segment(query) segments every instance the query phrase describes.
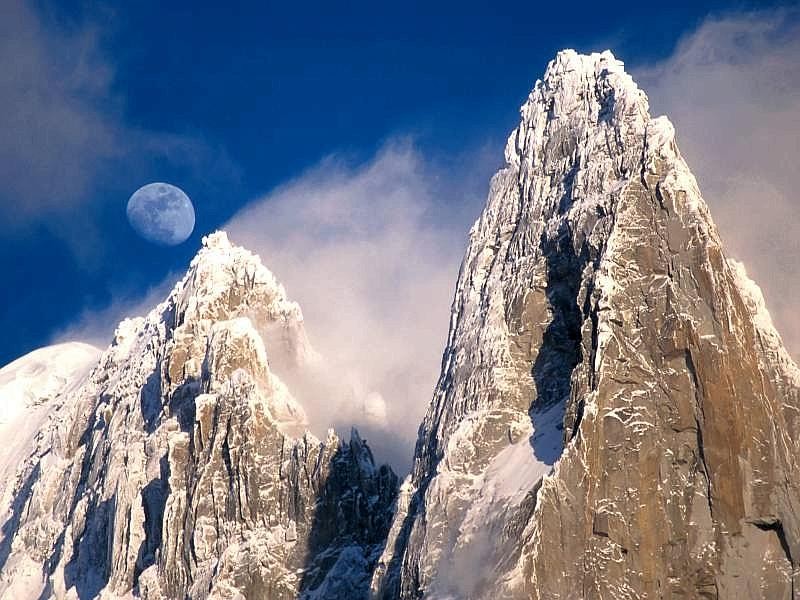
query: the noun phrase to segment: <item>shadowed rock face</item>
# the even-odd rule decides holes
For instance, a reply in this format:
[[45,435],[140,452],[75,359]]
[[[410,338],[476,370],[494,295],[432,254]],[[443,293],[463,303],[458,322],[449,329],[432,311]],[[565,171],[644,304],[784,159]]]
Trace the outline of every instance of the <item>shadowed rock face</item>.
[[507,166],[493,178],[487,206],[473,228],[457,286],[442,374],[417,444],[413,474],[402,488],[399,509],[373,582],[373,593],[384,598],[785,598],[800,597],[800,580],[793,574],[800,559],[798,415],[800,376],[773,328],[759,291],[737,263],[728,260],[695,180],[678,152],[671,123],[664,117],[650,118],[646,97],[610,53],[582,56],[568,50],[558,55],[521,109],[521,122],[506,146]]
[[[203,598],[365,598],[373,567],[383,547],[397,490],[397,478],[388,467],[376,468],[370,450],[354,431],[348,444],[331,432],[323,441],[306,432],[305,415],[284,384],[270,370],[262,331],[278,332],[269,354],[299,370],[316,358],[305,337],[300,307],[286,299],[284,290],[254,255],[229,244],[224,234],[209,235],[187,274],[166,301],[146,316],[121,323],[114,342],[83,386],[63,402],[38,440],[38,448],[22,468],[12,517],[3,528],[0,592],[25,600],[15,582],[32,569],[44,587],[27,592],[31,598],[85,598],[121,596],[131,592],[144,599]],[[318,595],[334,588],[340,595]]]

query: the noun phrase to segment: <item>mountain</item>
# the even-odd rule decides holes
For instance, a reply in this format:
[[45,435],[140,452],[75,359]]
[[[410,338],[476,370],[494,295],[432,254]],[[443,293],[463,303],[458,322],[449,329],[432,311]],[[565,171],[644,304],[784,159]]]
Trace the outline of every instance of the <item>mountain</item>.
[[373,581],[373,591],[383,598],[800,598],[797,563],[800,558],[799,373],[772,325],[759,290],[738,263],[728,259],[695,180],[676,146],[674,128],[665,117],[651,118],[646,97],[611,53],[581,55],[569,50],[557,54],[521,109],[521,122],[506,143],[506,166],[493,177],[487,205],[472,230],[457,285],[441,375],[417,443],[412,475],[402,487],[398,513]]
[[506,145],[506,166],[492,178],[487,206],[473,227],[457,283],[441,374],[416,444],[412,472],[402,484],[388,466],[378,467],[367,444],[354,429],[346,442],[331,431],[323,441],[310,434],[304,410],[291,394],[292,383],[313,377],[319,360],[306,337],[301,309],[256,257],[218,232],[207,237],[184,278],[148,316],[123,321],[105,353],[78,344],[43,349],[0,370],[4,490],[0,531],[0,597],[18,600],[113,598],[175,599],[432,600],[702,598],[800,598],[800,471],[800,373],[776,333],[759,290],[740,264],[728,258],[695,179],[678,151],[673,127],[665,117],[651,118],[646,97],[611,53],[581,55],[569,50],[557,54],[521,109],[521,121]]
[[[20,464],[0,534],[0,598],[51,598],[137,597],[149,599],[196,598],[349,598],[367,594],[372,566],[379,555],[389,526],[398,481],[388,466],[376,467],[369,447],[354,430],[348,443],[332,432],[322,441],[307,431],[305,412],[271,368],[274,363],[300,374],[318,359],[305,336],[301,311],[255,255],[230,244],[223,232],[205,237],[203,247],[169,297],[146,316],[121,322],[111,346],[97,359],[92,372],[70,387],[43,417],[35,442]],[[42,371],[37,352],[3,369],[18,387],[33,389],[17,375]],[[60,364],[65,353],[44,356]]]
[[[10,504],[17,468],[34,448],[35,439],[54,407],[63,401],[83,383],[100,356],[100,350],[87,344],[73,342],[54,345],[36,350],[0,369],[0,440],[4,441],[0,455],[0,511],[4,511]],[[5,523],[8,516],[0,512],[0,523]]]

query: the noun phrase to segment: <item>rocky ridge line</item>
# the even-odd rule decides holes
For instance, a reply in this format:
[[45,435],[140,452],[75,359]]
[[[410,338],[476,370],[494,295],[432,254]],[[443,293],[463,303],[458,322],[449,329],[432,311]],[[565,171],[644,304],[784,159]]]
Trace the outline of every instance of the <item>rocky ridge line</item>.
[[[12,509],[14,517],[3,527],[0,560],[0,596],[14,590],[17,598],[65,598],[122,597],[132,592],[145,599],[270,597],[276,599],[329,597],[331,589],[342,598],[363,596],[388,527],[398,480],[388,467],[376,467],[368,446],[355,431],[346,443],[332,432],[322,441],[308,433],[304,411],[270,367],[268,358],[300,370],[315,357],[304,332],[301,311],[255,255],[230,244],[221,231],[204,238],[204,246],[168,298],[147,316],[121,322],[114,341],[86,381],[51,418],[37,448],[23,467]],[[24,578],[30,590],[12,587]]]

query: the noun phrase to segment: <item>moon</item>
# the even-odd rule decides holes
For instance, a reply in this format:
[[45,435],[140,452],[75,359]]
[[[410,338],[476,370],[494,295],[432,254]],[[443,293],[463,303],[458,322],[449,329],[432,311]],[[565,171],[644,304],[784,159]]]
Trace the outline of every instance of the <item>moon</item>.
[[173,246],[184,242],[192,233],[195,223],[195,214],[191,199],[179,188],[168,183],[156,182],[142,186],[134,192],[127,204],[127,218],[132,227],[140,236],[149,241],[160,245]]

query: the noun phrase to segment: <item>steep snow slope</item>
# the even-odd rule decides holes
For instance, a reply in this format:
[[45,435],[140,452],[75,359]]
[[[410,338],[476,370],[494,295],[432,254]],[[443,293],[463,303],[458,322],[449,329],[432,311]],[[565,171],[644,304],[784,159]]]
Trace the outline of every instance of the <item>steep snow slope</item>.
[[100,357],[101,351],[91,345],[75,342],[40,348],[16,360],[0,369],[0,439],[2,443],[0,454],[0,496],[3,500],[3,507],[7,506],[8,487],[14,485],[16,471],[33,448],[33,439],[42,427],[55,404],[81,384]]
[[[59,405],[67,400],[86,379],[99,358],[101,350],[87,344],[73,342],[55,345],[35,350],[0,369],[0,469],[0,522],[4,526],[15,521],[13,501],[24,483],[22,475],[30,461],[37,461],[37,447],[36,440]],[[40,587],[39,567],[24,558],[8,565],[8,570],[14,573],[13,583],[0,597],[12,599],[22,598],[35,594]],[[0,560],[10,550],[3,542],[0,546]]]
[[34,405],[57,396],[66,384],[85,374],[88,367],[99,358],[101,351],[93,346],[78,342],[68,342],[38,349],[0,368],[0,394],[3,400],[0,410],[0,419],[5,424],[24,407]]
[[557,54],[521,109],[521,123],[508,139],[505,168],[493,178],[486,208],[471,231],[454,298],[450,332],[439,383],[420,432],[412,476],[402,489],[397,515],[373,582],[373,592],[383,598],[645,598],[708,597],[789,598],[799,593],[800,505],[798,372],[772,326],[757,287],[737,264],[728,261],[698,186],[676,147],[674,129],[665,117],[651,118],[646,97],[611,53],[581,55],[569,50]]

